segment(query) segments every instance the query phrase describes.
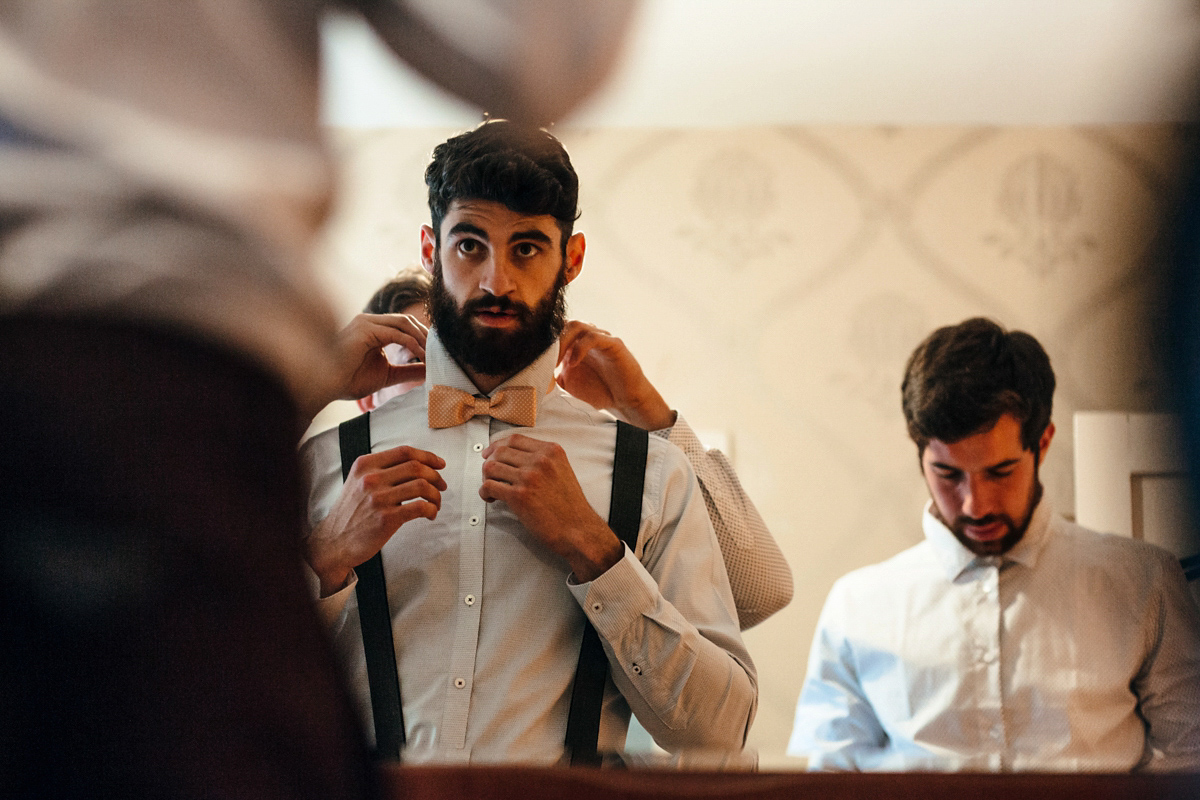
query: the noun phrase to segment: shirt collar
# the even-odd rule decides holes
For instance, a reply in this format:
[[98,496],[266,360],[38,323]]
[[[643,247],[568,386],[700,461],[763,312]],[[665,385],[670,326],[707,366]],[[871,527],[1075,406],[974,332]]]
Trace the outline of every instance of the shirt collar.
[[[448,353],[438,337],[435,330],[430,328],[425,347],[426,386],[441,385],[461,390],[473,395],[480,394],[479,390],[458,364]],[[498,386],[494,391],[511,386],[530,386],[536,388],[538,401],[555,386],[554,371],[557,364],[559,346],[557,340],[531,363]]]
[[[925,505],[922,522],[924,533],[933,550],[937,560],[949,580],[953,581],[967,569],[976,565],[985,557],[978,556],[962,545],[945,524],[933,514],[931,499]],[[1034,509],[1029,525],[1022,539],[1010,550],[1002,556],[1003,560],[1019,563],[1031,569],[1035,567],[1039,556],[1048,540],[1053,516],[1053,506],[1051,501],[1043,496]]]

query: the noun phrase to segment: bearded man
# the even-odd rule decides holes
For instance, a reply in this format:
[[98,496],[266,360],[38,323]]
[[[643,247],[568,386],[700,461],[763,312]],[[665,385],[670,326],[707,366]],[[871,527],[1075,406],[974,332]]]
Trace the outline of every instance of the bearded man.
[[372,716],[353,569],[381,550],[402,702],[406,762],[560,762],[569,752],[564,743],[585,620],[596,630],[609,666],[597,739],[600,752],[620,750],[631,712],[665,749],[740,752],[757,704],[756,673],[742,641],[724,564],[696,480],[682,452],[661,438],[650,436],[636,543],[626,546],[606,522],[614,472],[615,421],[562,390],[554,381],[566,287],[582,270],[586,240],[574,230],[578,179],[561,144],[545,131],[495,120],[439,145],[426,172],[433,225],[421,228],[422,263],[433,274],[425,384],[370,413],[370,454],[358,458],[343,484],[338,433],[331,430],[308,441],[301,454],[311,476],[309,562],[320,585],[320,603],[365,717]]
[[809,769],[983,771],[1044,770],[1070,771],[1193,770],[1200,766],[1200,617],[1175,556],[1142,541],[1092,532],[1055,515],[1037,476],[1054,434],[1051,412],[1055,378],[1045,351],[1033,336],[978,318],[934,331],[911,355],[902,386],[903,409],[931,497],[923,516],[924,541],[885,562],[849,573],[833,586],[818,624],[789,748],[790,754],[809,757]]

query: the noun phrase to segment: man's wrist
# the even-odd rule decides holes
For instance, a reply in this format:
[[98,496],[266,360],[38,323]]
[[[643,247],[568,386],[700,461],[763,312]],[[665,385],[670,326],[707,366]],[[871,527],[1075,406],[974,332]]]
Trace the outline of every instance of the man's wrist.
[[618,409],[620,418],[629,423],[650,431],[659,430],[672,427],[675,423],[678,414],[668,406],[660,395],[652,400],[641,405]]
[[349,580],[352,568],[338,564],[337,559],[331,557],[332,552],[324,538],[325,527],[328,523],[328,517],[317,526],[305,542],[304,558],[320,582],[320,598],[327,597],[343,589]]
[[320,598],[325,598],[337,593],[346,587],[350,580],[353,570],[347,569],[333,573],[317,573],[320,584]]
[[599,577],[620,561],[624,554],[624,544],[606,525],[603,532],[607,535],[590,539],[588,547],[579,551],[570,563],[576,582],[587,583]]

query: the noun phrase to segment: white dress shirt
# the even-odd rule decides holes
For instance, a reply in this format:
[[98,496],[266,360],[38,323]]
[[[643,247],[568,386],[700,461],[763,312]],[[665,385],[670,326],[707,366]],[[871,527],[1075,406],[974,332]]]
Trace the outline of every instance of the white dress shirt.
[[[417,519],[402,526],[383,549],[406,724],[408,762],[497,762],[554,763],[563,757],[565,726],[585,615],[597,629],[611,663],[599,741],[601,751],[621,750],[631,710],[665,749],[740,751],[757,703],[756,673],[742,641],[724,564],[695,479],[681,451],[659,438],[651,436],[638,544],[614,566],[590,583],[575,584],[565,563],[535,540],[503,502],[486,503],[479,497],[483,460],[480,453],[490,442],[515,432],[561,444],[591,506],[606,519],[610,497],[615,427],[611,419],[562,391],[552,381],[557,344],[500,387],[526,385],[540,389],[536,427],[520,428],[486,417],[476,417],[459,426],[434,430],[427,425],[427,387],[441,384],[473,393],[478,391],[431,333],[426,347],[427,383],[371,414],[373,452],[405,444],[436,453],[447,461],[442,473],[447,485],[436,520]],[[371,719],[369,693],[355,598],[349,586],[321,602],[323,615],[333,619],[333,639],[365,719]],[[314,526],[328,513],[342,486],[337,430],[311,438],[300,451],[312,483],[308,521]]]
[[1174,555],[1141,541],[1093,532],[1054,516],[1048,501],[1042,501],[1021,541],[1003,557],[975,557],[926,509],[923,521],[926,540],[885,562],[851,572],[834,584],[820,618],[797,711],[788,753],[810,757],[810,769],[1049,771],[1113,771],[1200,768],[1200,616]]

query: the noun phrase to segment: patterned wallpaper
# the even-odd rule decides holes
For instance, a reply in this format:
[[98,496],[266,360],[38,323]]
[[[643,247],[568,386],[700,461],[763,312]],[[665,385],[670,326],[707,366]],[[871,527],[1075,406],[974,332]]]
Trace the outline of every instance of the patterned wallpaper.
[[[1174,128],[781,127],[719,130],[560,130],[581,178],[580,223],[588,243],[584,272],[567,293],[570,313],[621,335],[667,399],[698,429],[726,437],[736,468],[793,566],[797,594],[791,606],[746,635],[760,672],[760,708],[750,737],[764,768],[796,766],[783,756],[816,618],[832,580],[850,569],[883,559],[920,540],[919,514],[926,495],[899,408],[899,381],[907,354],[934,327],[982,314],[1037,335],[1049,352],[1059,380],[1054,417],[1058,432],[1042,472],[1048,495],[1062,513],[1072,513],[1072,414],[1077,410],[1162,410],[1167,398],[1160,362],[1159,276],[1154,255],[1181,137]],[[321,270],[346,319],[397,269],[418,264],[418,229],[428,219],[422,174],[431,149],[454,130],[335,131],[344,168],[342,201],[320,256]],[[354,412],[342,405],[321,416],[326,426]]]

